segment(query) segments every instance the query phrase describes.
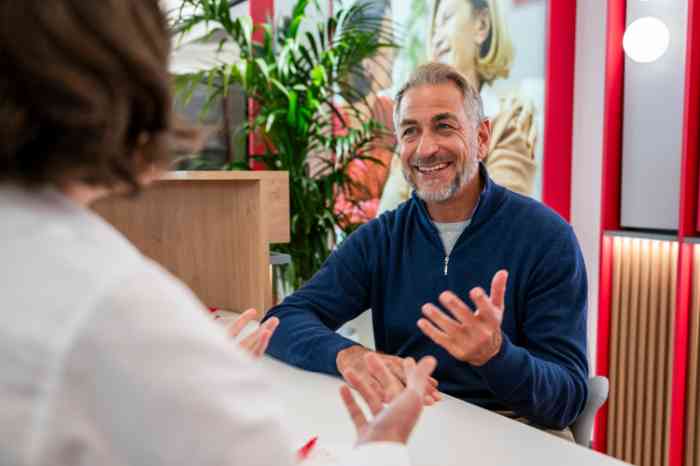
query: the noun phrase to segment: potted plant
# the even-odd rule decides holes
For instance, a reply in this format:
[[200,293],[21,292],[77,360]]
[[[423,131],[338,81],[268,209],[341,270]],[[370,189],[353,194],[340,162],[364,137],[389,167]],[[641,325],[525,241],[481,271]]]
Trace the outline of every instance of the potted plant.
[[[340,7],[322,21],[315,21],[305,15],[310,0],[297,0],[290,18],[278,24],[253,24],[249,17],[231,18],[229,0],[184,0],[174,24],[176,33],[183,34],[205,24],[208,33],[201,40],[217,40],[220,46],[238,46],[238,59],[220,63],[208,69],[175,77],[178,95],[186,99],[196,86],[206,83],[208,104],[226,95],[231,85],[238,85],[255,104],[258,113],[242,126],[245,132],[254,134],[264,143],[264,152],[252,157],[263,163],[266,169],[288,171],[290,182],[290,207],[291,243],[274,246],[275,251],[291,254],[292,260],[291,285],[297,288],[318,270],[334,246],[336,227],[348,232],[356,227],[333,209],[336,194],[353,183],[347,172],[350,162],[359,159],[381,164],[367,154],[384,127],[367,116],[364,105],[366,96],[352,84],[364,73],[363,62],[373,59],[382,48],[395,47],[392,34],[380,17],[373,15],[370,3],[358,3],[346,8]],[[226,164],[225,169],[247,169],[247,164]],[[259,43],[253,39],[256,32],[263,38]],[[317,12],[322,10],[314,1]]]

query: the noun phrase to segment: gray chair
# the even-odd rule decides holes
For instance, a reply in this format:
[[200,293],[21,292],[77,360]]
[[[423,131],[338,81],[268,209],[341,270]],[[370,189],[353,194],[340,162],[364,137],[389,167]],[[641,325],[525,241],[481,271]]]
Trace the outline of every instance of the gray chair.
[[609,381],[606,377],[600,376],[595,376],[588,379],[588,396],[583,410],[576,420],[571,426],[571,429],[577,444],[587,447],[591,447],[591,439],[595,416],[598,410],[605,402],[608,398],[609,392]]

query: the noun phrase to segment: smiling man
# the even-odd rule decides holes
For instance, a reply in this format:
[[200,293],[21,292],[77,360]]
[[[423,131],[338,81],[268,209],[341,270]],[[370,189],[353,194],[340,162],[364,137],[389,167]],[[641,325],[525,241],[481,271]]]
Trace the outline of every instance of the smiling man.
[[[481,161],[487,153],[491,123],[484,118],[479,93],[450,65],[431,63],[418,68],[397,95],[394,119],[404,175],[414,191],[411,199],[357,230],[329,258],[319,272],[304,286],[267,314],[279,317],[281,322],[267,352],[301,368],[344,376],[349,372],[361,375],[366,382],[384,390],[385,399],[393,399],[405,378],[400,366],[403,358],[434,355],[439,363],[434,374],[440,391],[479,405],[525,419],[537,426],[558,430],[567,428],[582,410],[587,394],[586,321],[586,272],[578,244],[571,227],[546,206],[494,184]],[[364,356],[371,351],[333,332],[338,327],[371,307],[376,347],[392,372],[383,371]],[[427,405],[440,399],[436,390],[425,399]]]

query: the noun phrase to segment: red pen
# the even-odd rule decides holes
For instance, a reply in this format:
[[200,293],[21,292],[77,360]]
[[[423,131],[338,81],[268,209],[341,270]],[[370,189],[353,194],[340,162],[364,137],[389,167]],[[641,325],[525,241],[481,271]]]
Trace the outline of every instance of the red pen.
[[317,442],[319,436],[314,436],[308,441],[298,450],[297,454],[299,461],[304,460],[308,458],[310,454]]

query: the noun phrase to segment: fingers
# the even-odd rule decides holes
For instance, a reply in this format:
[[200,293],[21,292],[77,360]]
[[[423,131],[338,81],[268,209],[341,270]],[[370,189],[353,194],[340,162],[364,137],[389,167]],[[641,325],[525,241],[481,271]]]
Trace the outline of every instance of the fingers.
[[365,360],[370,374],[378,380],[383,389],[383,398],[385,402],[389,402],[403,390],[404,384],[388,369],[386,364],[378,354],[371,352],[365,355]]
[[442,305],[454,315],[455,319],[463,324],[470,324],[474,322],[475,318],[470,308],[458,297],[452,291],[444,291],[439,295],[439,300]]
[[361,409],[355,401],[350,389],[347,385],[340,386],[340,394],[344,404],[353,423],[358,433],[359,433],[363,430],[367,423],[367,419]]
[[[396,389],[392,387],[390,391],[384,394],[384,402],[388,403],[404,389],[407,384],[406,373],[404,367],[404,359],[396,356],[378,354],[379,358],[383,362],[385,366],[398,381],[391,379],[391,382],[400,382],[400,385],[396,384]],[[434,377],[429,377],[427,390],[424,400],[424,404],[428,406],[432,405],[441,400],[442,396],[437,389],[438,382]],[[382,380],[376,374],[372,374],[385,386],[388,384],[386,377]]]
[[459,327],[458,323],[440,310],[433,304],[428,303],[422,306],[422,313],[434,324],[448,334],[456,332]]
[[239,342],[239,346],[246,351],[252,356],[256,358],[261,357],[267,349],[271,338],[279,324],[279,318],[274,317],[261,324],[257,330]]
[[425,398],[429,401],[424,404],[428,405],[432,405],[442,400],[443,398],[437,387],[438,387],[438,382],[434,378],[430,377],[428,379],[428,386],[426,392]]
[[407,385],[406,384],[406,377],[403,368],[403,359],[399,357],[380,354],[381,359],[394,376],[400,381],[403,386]]
[[345,377],[350,384],[358,391],[367,404],[372,414],[376,415],[383,409],[383,403],[382,401],[383,397],[382,392],[377,385],[371,386],[369,382],[361,378],[352,370],[347,370],[345,376]]
[[431,356],[425,356],[416,364],[412,358],[405,358],[404,367],[407,375],[408,387],[417,391],[423,397],[429,386],[429,378],[436,367],[437,363],[436,359]]
[[228,332],[229,336],[236,338],[250,321],[254,320],[257,315],[257,311],[253,308],[250,308],[243,312],[237,320],[229,327]]
[[251,355],[255,358],[261,357],[264,353],[269,343],[272,333],[268,330],[262,330],[258,338],[254,347],[251,352]]
[[427,380],[434,371],[437,365],[437,361],[435,357],[431,356],[424,356],[418,363],[415,369],[415,375],[421,380]]
[[501,309],[496,307],[482,288],[478,287],[470,290],[470,297],[477,307],[477,311],[474,317],[478,320],[486,321],[491,325],[495,325],[500,326],[502,314]]
[[438,345],[444,348],[448,347],[450,344],[450,338],[445,332],[438,328],[427,319],[422,318],[418,320],[417,325],[421,331]]
[[262,329],[270,331],[273,334],[277,328],[280,322],[278,318],[276,317],[272,317],[260,325]]
[[499,270],[494,276],[492,280],[491,287],[490,298],[493,305],[500,309],[504,309],[504,302],[507,279],[508,279],[508,272],[505,270]]

